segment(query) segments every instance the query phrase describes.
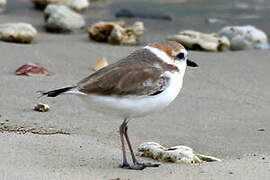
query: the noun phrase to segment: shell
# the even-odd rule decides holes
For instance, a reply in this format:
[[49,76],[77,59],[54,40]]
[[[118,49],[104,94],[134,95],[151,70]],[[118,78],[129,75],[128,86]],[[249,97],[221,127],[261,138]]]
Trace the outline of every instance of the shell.
[[46,69],[42,67],[41,67],[37,64],[33,63],[29,63],[24,65],[23,65],[20,67],[15,71],[16,75],[21,75],[36,74],[43,74],[47,76],[51,75],[50,74],[50,72]]
[[93,69],[95,70],[93,71],[97,71],[108,65],[108,63],[106,59],[106,58],[103,57],[98,60],[97,61]]
[[49,105],[41,103],[38,103],[34,108],[34,110],[41,112],[45,112],[49,111],[50,108]]

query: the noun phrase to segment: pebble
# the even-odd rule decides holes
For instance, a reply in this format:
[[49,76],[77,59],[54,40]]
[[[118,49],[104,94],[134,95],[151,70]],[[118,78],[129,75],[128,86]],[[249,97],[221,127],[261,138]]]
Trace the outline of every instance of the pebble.
[[69,8],[65,6],[61,5],[49,4],[44,11],[46,25],[45,26],[48,31],[57,32],[69,32],[74,30],[83,28],[85,26],[85,22],[82,16]]
[[230,45],[231,50],[240,50],[259,49],[269,49],[268,38],[265,32],[253,26],[249,25],[245,26],[227,26],[221,29],[218,33],[220,36],[224,36],[228,38],[230,42],[231,46]]
[[166,39],[178,42],[185,46],[186,48],[194,50],[213,51],[211,52],[220,51],[225,51],[229,50],[230,46],[230,42],[229,42],[228,38],[224,37],[220,37],[220,36],[214,33],[210,34],[207,34],[196,31],[190,30],[186,30],[184,31],[180,31],[178,34],[170,36]]
[[3,24],[0,24],[0,40],[7,41],[7,42],[26,43],[30,43],[34,38],[37,34],[37,30],[30,24],[26,23],[7,23]]
[[0,0],[0,7],[2,7],[6,5],[6,0]]
[[123,45],[136,45],[140,39],[144,31],[144,26],[143,22],[135,22],[132,26],[126,27],[124,22],[105,22],[101,21],[101,22],[96,23],[89,27],[88,30],[89,38],[93,39],[94,40],[104,42],[108,42],[112,44]]

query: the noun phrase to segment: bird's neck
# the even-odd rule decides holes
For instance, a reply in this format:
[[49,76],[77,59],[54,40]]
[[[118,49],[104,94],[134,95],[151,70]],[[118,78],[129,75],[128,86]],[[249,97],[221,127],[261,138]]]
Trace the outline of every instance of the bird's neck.
[[143,48],[148,50],[156,56],[163,62],[168,65],[171,66],[175,67],[175,69],[178,69],[178,73],[179,72],[181,76],[185,76],[184,75],[186,68],[186,62],[184,61],[175,61],[173,64],[171,58],[172,57],[170,57],[163,51],[157,48],[149,46],[146,46]]

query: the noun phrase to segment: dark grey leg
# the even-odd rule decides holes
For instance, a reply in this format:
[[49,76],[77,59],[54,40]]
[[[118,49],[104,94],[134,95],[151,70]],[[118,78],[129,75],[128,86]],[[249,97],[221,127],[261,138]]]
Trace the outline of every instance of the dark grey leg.
[[123,129],[124,131],[124,135],[126,139],[131,155],[132,156],[133,164],[132,166],[129,166],[129,169],[140,170],[142,170],[147,167],[158,167],[160,164],[143,163],[139,163],[136,158],[133,151],[128,135],[127,131],[128,129],[127,123],[128,123],[127,119],[125,119],[122,125],[124,125],[125,128]]
[[125,146],[124,141],[124,135],[126,123],[126,118],[120,126],[119,130],[122,147],[123,157],[123,164],[119,166],[122,168],[129,168],[130,166],[127,161],[126,154]]

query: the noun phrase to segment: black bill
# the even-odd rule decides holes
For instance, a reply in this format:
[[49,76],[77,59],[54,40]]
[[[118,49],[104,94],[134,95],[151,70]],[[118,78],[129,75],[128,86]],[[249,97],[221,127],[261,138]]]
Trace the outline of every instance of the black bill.
[[199,65],[192,61],[188,59],[187,60],[187,66],[194,67],[198,67]]

